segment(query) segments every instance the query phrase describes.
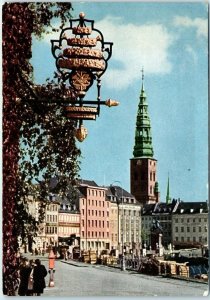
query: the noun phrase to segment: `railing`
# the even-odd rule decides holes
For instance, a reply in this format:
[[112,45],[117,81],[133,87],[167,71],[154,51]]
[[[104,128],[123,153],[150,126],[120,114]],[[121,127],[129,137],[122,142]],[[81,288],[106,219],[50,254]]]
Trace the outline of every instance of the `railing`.
[[[138,258],[132,258],[134,259],[129,258],[125,258],[125,264],[126,270],[140,271],[141,269],[142,262],[144,261],[144,258],[140,258],[142,257]],[[121,268],[122,264],[122,258],[116,260],[116,263],[107,263],[108,266],[113,266],[117,268]]]

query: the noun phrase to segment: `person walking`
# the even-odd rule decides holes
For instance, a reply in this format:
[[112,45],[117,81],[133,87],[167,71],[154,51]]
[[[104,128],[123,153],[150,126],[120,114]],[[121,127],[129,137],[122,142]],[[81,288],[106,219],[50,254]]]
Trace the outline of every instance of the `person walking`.
[[31,268],[29,264],[29,262],[27,258],[24,258],[23,261],[22,266],[21,264],[19,274],[20,278],[20,282],[18,291],[18,295],[21,296],[27,296],[28,290],[28,285],[29,277],[31,272]]
[[30,260],[29,263],[30,269],[31,271],[29,275],[28,284],[28,290],[26,295],[29,296],[33,296],[34,291],[33,290],[34,286],[34,282],[33,275],[35,265],[33,260]]
[[33,291],[36,296],[40,296],[44,291],[45,286],[46,288],[45,278],[47,274],[47,271],[44,265],[42,265],[40,260],[38,259],[35,260],[35,265],[33,275],[34,284],[33,285]]

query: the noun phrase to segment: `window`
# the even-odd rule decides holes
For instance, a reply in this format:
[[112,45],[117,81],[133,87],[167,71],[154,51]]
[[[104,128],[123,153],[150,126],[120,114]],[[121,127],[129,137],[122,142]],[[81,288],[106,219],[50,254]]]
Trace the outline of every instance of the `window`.
[[99,211],[99,217],[101,217],[101,211]]
[[94,210],[92,210],[92,216],[94,216]]
[[104,218],[104,211],[102,211],[102,214]]
[[155,178],[155,171],[153,174],[153,181],[157,180]]
[[84,215],[84,209],[82,209],[82,215]]
[[84,237],[84,231],[82,231],[82,237]]
[[92,200],[92,205],[94,205],[94,200]]
[[181,237],[181,241],[184,242],[184,237]]
[[101,201],[99,201],[99,205],[101,208]]
[[178,232],[178,227],[175,227],[175,232]]
[[88,200],[88,204],[90,205],[90,200]]
[[109,229],[109,221],[107,221],[107,226]]
[[199,232],[201,232],[201,227],[199,227]]
[[88,210],[88,214],[90,217],[90,210]]
[[193,227],[193,232],[196,232],[196,227]]
[[95,220],[95,225],[97,228],[97,220]]
[[184,232],[184,227],[181,227],[181,232]]
[[107,217],[109,217],[109,212],[107,210]]
[[99,227],[101,227],[101,221],[99,219]]
[[95,200],[95,206],[97,206],[97,200]]
[[94,220],[92,220],[92,226],[94,226]]
[[97,210],[95,210],[95,216],[97,216]]
[[90,231],[88,231],[88,237],[90,237]]
[[152,194],[153,189],[151,185],[150,188],[150,194]]
[[[88,225],[90,228],[90,220],[88,220]],[[84,221],[84,220],[83,219],[83,221]]]
[[196,237],[193,237],[193,242],[196,242]]
[[190,232],[190,227],[187,227],[187,232]]
[[189,223],[189,221],[191,220],[187,219],[187,223]]
[[82,225],[84,228],[84,219],[82,219]]

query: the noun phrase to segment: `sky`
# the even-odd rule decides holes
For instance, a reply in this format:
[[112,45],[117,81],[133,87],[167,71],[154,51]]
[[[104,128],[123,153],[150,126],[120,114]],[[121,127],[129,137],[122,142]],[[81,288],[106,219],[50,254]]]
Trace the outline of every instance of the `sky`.
[[[130,160],[133,156],[133,152],[137,111],[142,81],[141,74],[142,66],[144,70],[144,82],[152,130],[154,157],[158,161],[157,174],[159,185],[161,202],[165,202],[167,186],[168,174],[170,179],[170,198],[179,198],[184,201],[206,201],[208,197],[208,7],[206,3],[168,2],[78,2],[72,2],[74,10],[72,16],[77,19],[80,12],[84,12],[87,19],[95,20],[95,27],[103,33],[105,41],[114,43],[112,56],[108,63],[108,67],[105,74],[101,77],[102,81],[101,96],[102,100],[114,99],[120,102],[119,106],[110,108],[102,105],[100,116],[94,121],[84,121],[84,125],[88,130],[88,137],[81,143],[76,144],[82,151],[80,176],[84,179],[93,180],[99,185],[109,185],[115,182],[130,192]],[[49,77],[53,78],[53,73],[56,69],[54,59],[51,53],[50,38],[59,39],[59,33],[54,33],[44,37],[41,41],[33,39],[33,62],[35,83],[42,84]],[[95,88],[91,88],[84,99],[89,100],[96,100],[96,93]],[[56,21],[59,27],[60,23]]]

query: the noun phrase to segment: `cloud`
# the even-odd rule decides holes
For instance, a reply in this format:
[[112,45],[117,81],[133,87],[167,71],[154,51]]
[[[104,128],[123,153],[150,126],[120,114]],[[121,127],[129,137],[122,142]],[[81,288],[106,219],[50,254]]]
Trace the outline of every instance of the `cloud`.
[[202,37],[207,38],[208,32],[208,24],[207,19],[198,18],[192,19],[186,16],[176,16],[174,19],[173,24],[176,26],[184,27],[189,28],[195,28],[197,37]]
[[97,28],[101,30],[103,33],[105,41],[112,41],[114,42],[112,59],[113,63],[110,62],[110,66],[104,76],[104,83],[111,88],[120,89],[127,88],[132,82],[140,77],[140,71],[143,65],[146,74],[165,74],[171,72],[172,66],[169,57],[169,48],[172,44],[174,40],[172,36],[163,25],[157,24],[135,25],[130,23],[124,24],[121,18],[106,17],[106,18],[98,22],[97,23]]
[[188,44],[185,48],[185,50],[193,60],[194,63],[196,64],[198,60],[198,59],[197,55],[193,48],[189,45]]
[[[125,23],[121,17],[108,16],[102,20],[95,23],[95,28],[99,29],[103,34],[105,41],[114,43],[112,57],[108,63],[109,66],[105,74],[102,76],[103,82],[108,88],[115,89],[124,89],[133,83],[133,81],[140,78],[140,71],[143,65],[146,74],[166,74],[171,72],[172,65],[169,59],[169,47],[171,46],[175,39],[162,24],[155,24],[135,25],[131,23]],[[43,41],[50,43],[50,39],[59,39],[59,33],[57,32],[45,36]]]

